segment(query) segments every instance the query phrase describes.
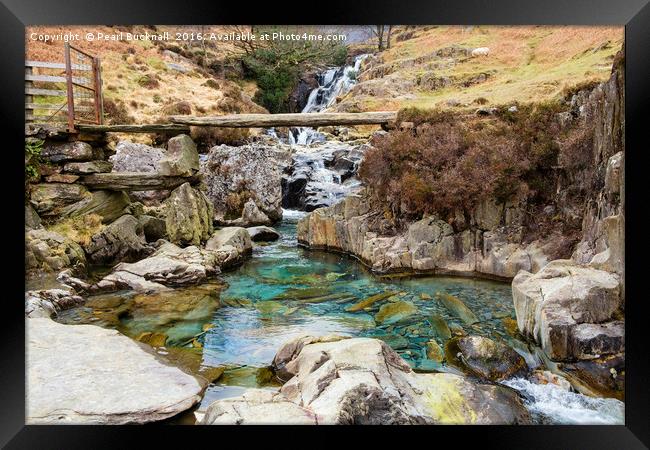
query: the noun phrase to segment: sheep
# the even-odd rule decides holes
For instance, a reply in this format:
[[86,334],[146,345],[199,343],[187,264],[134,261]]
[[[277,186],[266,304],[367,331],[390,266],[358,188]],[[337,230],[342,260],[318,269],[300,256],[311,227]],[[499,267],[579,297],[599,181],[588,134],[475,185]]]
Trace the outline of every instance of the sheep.
[[479,47],[481,48],[476,48],[472,50],[471,55],[472,57],[479,56],[488,56],[489,54],[489,48],[485,47]]

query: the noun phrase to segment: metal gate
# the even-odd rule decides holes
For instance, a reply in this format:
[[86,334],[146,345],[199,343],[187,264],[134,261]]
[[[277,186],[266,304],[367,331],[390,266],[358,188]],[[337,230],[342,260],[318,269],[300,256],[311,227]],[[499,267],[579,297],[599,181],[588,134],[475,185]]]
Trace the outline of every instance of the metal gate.
[[25,79],[26,83],[26,122],[45,124],[58,124],[67,127],[68,131],[75,132],[75,124],[103,124],[103,108],[101,71],[100,60],[66,43],[64,50],[64,62],[26,61]]

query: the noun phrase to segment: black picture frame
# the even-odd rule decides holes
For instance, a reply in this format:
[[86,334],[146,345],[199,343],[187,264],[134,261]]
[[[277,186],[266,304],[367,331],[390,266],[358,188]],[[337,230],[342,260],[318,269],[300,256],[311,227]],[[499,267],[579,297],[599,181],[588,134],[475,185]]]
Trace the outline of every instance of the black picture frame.
[[[83,0],[4,0],[0,3],[2,64],[2,124],[6,130],[2,137],[4,222],[4,300],[2,334],[2,367],[0,371],[0,445],[7,448],[102,448],[129,447],[146,432],[149,446],[156,440],[169,443],[173,434],[186,434],[188,446],[196,437],[210,439],[217,445],[225,445],[224,432],[243,442],[257,436],[271,445],[288,445],[278,439],[315,444],[318,440],[298,438],[294,433],[326,433],[327,441],[337,445],[340,434],[360,433],[382,439],[389,433],[407,445],[419,445],[415,439],[434,445],[455,445],[472,441],[481,448],[590,448],[647,448],[650,444],[650,373],[648,352],[647,310],[643,281],[645,247],[643,239],[644,177],[643,151],[648,148],[645,113],[650,103],[650,7],[647,0],[605,0],[568,2],[560,0],[503,0],[499,1],[467,0],[448,2],[426,0],[354,2],[335,0],[313,4],[302,2],[241,3],[217,1],[146,1],[124,0],[97,1]],[[23,232],[19,218],[23,217],[23,195],[19,190],[22,173],[19,149],[24,138],[24,26],[41,24],[199,24],[203,23],[356,24],[385,23],[401,24],[570,25],[625,25],[626,117],[626,270],[626,391],[625,426],[617,426],[437,427],[434,431],[428,427],[337,427],[288,430],[270,429],[258,430],[206,427],[177,427],[25,426],[25,328],[20,277],[25,268],[18,263],[25,250],[18,237]],[[16,276],[9,275],[8,270],[16,270]]]

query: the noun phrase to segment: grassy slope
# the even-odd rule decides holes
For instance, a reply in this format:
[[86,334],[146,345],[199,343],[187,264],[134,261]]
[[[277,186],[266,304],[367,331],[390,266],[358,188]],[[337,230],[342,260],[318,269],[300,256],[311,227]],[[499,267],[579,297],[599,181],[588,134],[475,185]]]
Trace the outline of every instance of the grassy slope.
[[[263,112],[262,108],[253,103],[251,99],[256,87],[248,83],[239,84],[222,79],[217,79],[217,87],[206,86],[206,81],[212,77],[193,62],[185,58],[173,58],[167,55],[161,47],[149,41],[120,41],[94,42],[80,41],[72,45],[101,58],[104,98],[123,104],[128,115],[132,117],[135,123],[150,123],[161,119],[169,106],[181,101],[187,101],[191,106],[192,114],[224,114],[234,109],[243,112]],[[49,44],[27,40],[27,59],[63,62],[63,42]],[[118,27],[98,26],[66,27],[49,26],[47,27],[29,27],[26,31],[27,35],[32,32],[56,34],[72,30],[84,34],[89,31],[108,33],[132,28],[134,32],[145,32],[145,27]],[[223,57],[230,49],[226,43],[209,49],[211,57],[215,59]],[[139,85],[139,81],[146,74],[154,76],[158,79],[158,86],[151,88]],[[185,73],[169,68],[168,63],[179,64],[187,69]],[[157,29],[171,31],[182,30],[182,27],[168,27],[162,26]],[[193,50],[198,53],[201,51],[198,43]]]
[[[391,48],[377,54],[379,61],[371,64],[371,70],[382,65],[397,67],[396,71],[366,82],[380,85],[379,95],[359,95],[354,91],[340,102],[336,109],[370,110],[395,109],[407,106],[446,108],[450,99],[461,103],[456,108],[476,108],[475,100],[482,97],[488,100],[488,105],[497,105],[515,102],[528,103],[557,97],[564,89],[589,80],[605,80],[609,75],[614,54],[622,47],[624,35],[623,27],[606,27],[494,26],[438,26],[436,27],[398,28],[394,36]],[[456,46],[471,48],[488,47],[490,51],[489,57],[455,58],[451,67],[445,67],[445,58],[435,58],[415,65],[413,59],[429,55],[441,48]],[[453,85],[433,90],[416,86],[407,92],[399,91],[398,84],[415,80],[423,75],[453,78]],[[462,86],[461,81],[486,72],[491,75],[486,81],[466,87]],[[398,34],[415,31],[412,38],[397,43]],[[434,62],[444,63],[435,67]]]

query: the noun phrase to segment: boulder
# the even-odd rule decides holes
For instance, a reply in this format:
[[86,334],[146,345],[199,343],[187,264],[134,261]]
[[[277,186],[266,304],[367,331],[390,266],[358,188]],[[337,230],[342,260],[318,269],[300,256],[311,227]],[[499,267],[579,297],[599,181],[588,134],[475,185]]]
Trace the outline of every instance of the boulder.
[[258,209],[274,222],[280,220],[282,216],[282,196],[281,181],[282,173],[279,162],[280,156],[279,151],[271,146],[262,146],[257,144],[232,147],[224,145],[213,147],[210,151],[207,158],[200,166],[204,181],[207,186],[207,195],[213,205],[218,216],[222,216],[226,219],[234,219],[242,216],[244,202],[252,198]]
[[247,227],[246,229],[252,241],[274,241],[279,239],[280,235],[277,231],[272,228],[264,226]]
[[34,229],[38,229],[42,228],[41,220],[36,211],[29,205],[25,205],[25,229],[26,231]]
[[243,212],[242,210],[241,225],[246,226],[267,225],[272,223],[268,216],[260,210],[254,200],[250,199],[244,205]]
[[88,190],[83,186],[79,184],[51,183],[41,183],[32,186],[30,196],[31,204],[41,216],[54,216],[59,214],[67,206],[80,201],[90,196]]
[[61,234],[43,229],[36,229],[27,232],[25,236],[25,267],[27,271],[37,270],[56,271],[66,267],[73,267],[85,270],[86,264],[86,259],[83,249],[75,242]]
[[76,162],[66,163],[63,168],[64,172],[80,175],[90,174],[97,173],[105,173],[109,172],[113,169],[113,165],[110,161],[96,160],[98,161],[80,162]]
[[59,163],[69,161],[88,161],[93,159],[93,148],[88,143],[80,141],[66,142],[62,142],[48,141],[43,147],[41,151],[41,155],[44,159],[53,163]]
[[473,375],[493,381],[499,381],[516,376],[523,376],[528,370],[525,359],[505,343],[497,342],[485,337],[477,336],[466,336],[468,337],[455,338],[447,342],[446,347],[447,360],[458,366]]
[[556,260],[551,262],[535,275],[522,271],[513,279],[512,286],[513,297],[518,327],[521,333],[534,339],[551,359],[558,361],[589,358],[599,356],[600,352],[592,355],[592,351],[612,352],[620,349],[624,342],[622,338],[622,326],[585,326],[581,324],[601,324],[611,319],[620,306],[620,277],[615,274],[584,265],[580,265],[568,260]]
[[203,386],[198,380],[179,369],[163,363],[159,357],[145,350],[144,346],[115,331],[91,325],[63,325],[46,318],[26,319],[27,350],[26,419],[27,424],[127,424],[159,421],[176,415],[190,408],[200,401]]
[[119,263],[112,272],[93,286],[93,290],[115,290],[124,288],[131,289],[144,293],[168,290],[171,287],[189,286],[199,284],[220,273],[218,257],[214,252],[201,250],[195,246],[182,248],[168,242],[161,241],[160,247],[150,256],[134,263]]
[[625,398],[625,353],[618,353],[620,354],[604,356],[599,358],[568,363],[562,363],[561,368],[564,373],[568,375],[573,386],[579,391],[591,396],[599,396],[624,400]]
[[90,242],[84,246],[88,260],[92,263],[98,265],[112,265],[119,262],[131,262],[139,259],[151,251],[146,244],[143,230],[141,225],[137,219],[131,215],[123,215],[109,225],[104,228],[98,233],[92,236]]
[[[142,144],[138,144],[127,141],[120,141],[115,148],[116,153],[109,158],[113,166],[112,172],[138,172],[143,173],[158,172],[160,167],[160,162],[164,156],[164,149],[149,146]],[[158,204],[169,196],[169,190],[152,190],[149,191],[130,192],[130,197],[146,204]]]
[[240,397],[226,399],[213,403],[209,406],[201,423],[209,425],[229,424],[234,425],[247,425],[251,424],[280,425],[292,424],[299,425],[317,425],[316,416],[310,411],[286,400],[283,396],[272,391],[260,389],[249,389]]
[[167,234],[166,223],[163,219],[153,216],[144,214],[140,216],[139,215],[138,219],[143,229],[145,237],[147,242],[154,242],[160,239],[167,239]]
[[516,392],[502,386],[478,384],[464,377],[445,373],[417,374],[384,341],[367,338],[344,338],[337,336],[302,336],[285,343],[278,351],[273,362],[273,368],[280,377],[288,380],[277,392],[259,393],[250,391],[238,398],[217,401],[210,406],[203,423],[264,423],[275,422],[269,415],[263,416],[261,412],[272,414],[276,411],[286,418],[285,423],[350,424],[505,424],[530,423],[530,417]]
[[211,203],[207,197],[200,191],[191,187],[189,183],[185,183],[173,191],[169,198],[165,201],[166,205],[166,217],[165,219],[167,234],[171,242],[183,245],[198,245],[209,238],[213,230],[213,224],[212,220],[213,212],[213,208]]
[[120,141],[115,148],[115,154],[108,158],[113,165],[113,171],[118,172],[158,172],[160,160],[164,157],[164,149],[152,147],[142,144],[133,143],[128,141]]
[[242,263],[244,259],[250,255],[252,251],[252,244],[250,236],[245,228],[239,227],[226,227],[215,231],[208,241],[206,242],[205,249],[217,253],[219,263],[222,268],[228,268]]
[[127,194],[122,191],[114,191],[101,190],[90,192],[84,199],[63,208],[60,213],[62,217],[75,217],[90,214],[96,214],[102,217],[102,222],[106,224],[111,222],[128,212],[128,209],[131,203]]
[[167,145],[167,149],[164,156],[159,163],[159,174],[169,176],[191,176],[199,170],[199,157],[195,144],[189,136],[182,134],[169,139]]
[[27,291],[25,294],[25,317],[32,318],[40,317],[49,318],[56,315],[59,311],[79,305],[83,303],[84,299],[78,295],[71,289],[50,289],[46,290]]

